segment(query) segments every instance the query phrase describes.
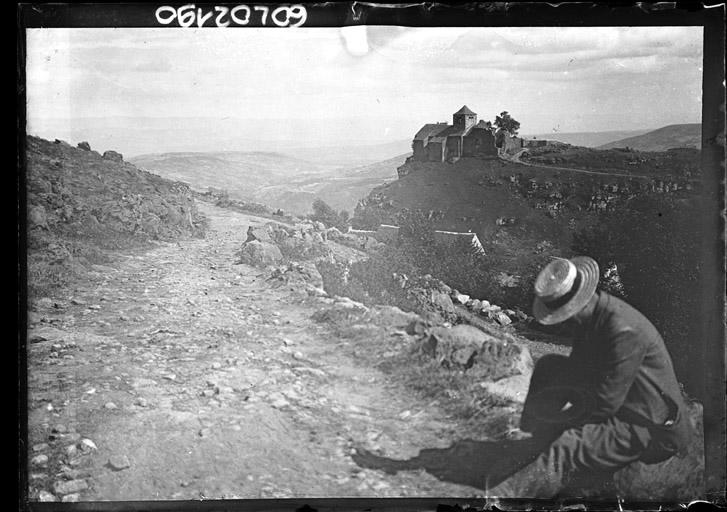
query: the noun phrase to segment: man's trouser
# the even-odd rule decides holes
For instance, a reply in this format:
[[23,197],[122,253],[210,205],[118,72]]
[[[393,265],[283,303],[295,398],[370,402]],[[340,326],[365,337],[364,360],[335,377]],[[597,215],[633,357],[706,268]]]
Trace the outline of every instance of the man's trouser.
[[[600,423],[578,424],[578,419],[586,416],[592,404],[586,394],[582,393],[583,385],[579,385],[578,369],[570,367],[569,358],[558,355],[546,355],[539,360],[535,367],[521,418],[521,429],[533,433],[533,437],[542,441],[543,450],[534,461],[523,461],[521,468],[503,481],[501,475],[488,485],[488,496],[523,498],[551,498],[557,496],[582,496],[599,497],[599,493],[606,493],[612,484],[614,472],[639,459],[645,448],[634,432],[633,426],[614,417]],[[545,388],[554,393],[544,392]]]

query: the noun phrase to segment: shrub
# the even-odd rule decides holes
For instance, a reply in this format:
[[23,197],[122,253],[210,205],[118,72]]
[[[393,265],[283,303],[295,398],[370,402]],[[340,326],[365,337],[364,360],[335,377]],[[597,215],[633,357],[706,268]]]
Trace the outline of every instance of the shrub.
[[308,216],[309,220],[321,222],[328,227],[333,226],[342,231],[347,231],[349,224],[349,213],[343,209],[340,213],[336,211],[322,199],[318,198],[312,203],[313,213]]

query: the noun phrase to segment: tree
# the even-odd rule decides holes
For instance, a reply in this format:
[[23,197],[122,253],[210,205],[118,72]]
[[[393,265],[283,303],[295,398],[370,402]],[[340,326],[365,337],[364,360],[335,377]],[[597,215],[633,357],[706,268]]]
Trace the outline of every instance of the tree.
[[510,116],[510,115],[507,111],[503,111],[500,115],[496,117],[494,124],[497,127],[508,132],[511,136],[516,136],[520,127],[520,123]]

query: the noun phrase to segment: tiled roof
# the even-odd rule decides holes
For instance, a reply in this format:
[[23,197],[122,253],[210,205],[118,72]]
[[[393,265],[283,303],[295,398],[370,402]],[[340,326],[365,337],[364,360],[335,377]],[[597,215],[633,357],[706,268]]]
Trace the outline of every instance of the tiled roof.
[[453,115],[457,115],[462,114],[469,115],[475,115],[477,114],[472,111],[465,105],[458,111]]
[[463,136],[467,134],[474,127],[472,126],[466,128],[462,128],[454,126],[448,126],[447,129],[439,133],[438,136]]
[[430,137],[438,134],[450,126],[445,123],[436,123],[432,124],[426,124],[418,131],[414,137],[414,140],[425,140]]

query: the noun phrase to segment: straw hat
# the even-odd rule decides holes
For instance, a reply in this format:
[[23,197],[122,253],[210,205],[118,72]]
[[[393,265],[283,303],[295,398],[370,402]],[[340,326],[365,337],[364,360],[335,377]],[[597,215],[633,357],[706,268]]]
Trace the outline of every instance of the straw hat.
[[539,274],[534,284],[535,298],[533,306],[533,312],[536,319],[542,324],[549,325],[563,322],[583,308],[588,302],[596,290],[599,279],[599,267],[595,260],[586,256],[579,256],[571,259],[556,258],[545,267]]

